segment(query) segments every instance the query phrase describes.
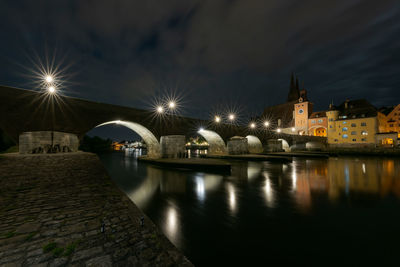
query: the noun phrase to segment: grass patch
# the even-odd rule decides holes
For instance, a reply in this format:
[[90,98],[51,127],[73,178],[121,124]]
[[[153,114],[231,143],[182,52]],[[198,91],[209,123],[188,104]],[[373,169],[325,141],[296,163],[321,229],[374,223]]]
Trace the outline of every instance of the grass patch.
[[43,246],[43,252],[46,253],[50,251],[51,251],[57,247],[57,244],[53,242],[51,242]]
[[24,222],[31,222],[35,221],[36,218],[32,216],[29,216],[24,218]]
[[37,233],[38,232],[34,232],[30,233],[30,234],[26,236],[25,241],[30,241]]
[[11,231],[9,232],[8,232],[4,235],[6,238],[10,238],[16,235],[15,231]]
[[78,240],[68,245],[67,246],[65,251],[64,256],[68,256],[67,257],[72,254],[75,250],[77,246],[80,242],[80,240]]
[[57,248],[57,247],[53,249],[52,252],[54,257],[58,257],[62,255],[64,251],[64,248]]
[[1,151],[0,154],[10,153],[14,153],[19,152],[19,150],[18,146],[13,146],[4,151]]

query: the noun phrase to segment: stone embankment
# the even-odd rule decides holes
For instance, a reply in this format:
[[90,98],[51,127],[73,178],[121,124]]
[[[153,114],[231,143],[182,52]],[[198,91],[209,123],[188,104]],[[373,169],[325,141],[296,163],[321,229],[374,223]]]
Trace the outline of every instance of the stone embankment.
[[27,155],[9,154],[0,156],[0,266],[167,266],[193,266],[190,262],[183,256],[142,212],[113,183],[96,155],[88,153],[79,152],[62,154]]

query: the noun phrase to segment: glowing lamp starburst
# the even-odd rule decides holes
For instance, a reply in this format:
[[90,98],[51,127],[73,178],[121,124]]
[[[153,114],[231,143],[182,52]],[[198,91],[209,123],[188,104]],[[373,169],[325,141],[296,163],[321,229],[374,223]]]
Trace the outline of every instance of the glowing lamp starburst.
[[268,127],[269,126],[269,122],[267,121],[265,121],[264,124],[265,127]]
[[48,91],[50,94],[54,94],[56,92],[56,88],[53,86],[49,86],[48,89]]
[[235,119],[235,115],[233,114],[229,114],[228,118],[229,118],[230,121],[233,121]]
[[158,106],[156,110],[157,110],[158,113],[163,113],[164,109],[162,106]]
[[46,75],[45,77],[45,81],[48,83],[52,83],[54,80],[53,76],[49,75]]
[[217,116],[215,116],[215,122],[218,123],[221,121],[221,117]]
[[256,126],[256,124],[255,123],[251,123],[250,126],[250,128],[254,129]]
[[174,101],[170,101],[168,104],[168,106],[170,109],[174,109],[176,107],[176,103]]
[[277,132],[280,133],[281,131],[280,127],[279,129],[278,127]]

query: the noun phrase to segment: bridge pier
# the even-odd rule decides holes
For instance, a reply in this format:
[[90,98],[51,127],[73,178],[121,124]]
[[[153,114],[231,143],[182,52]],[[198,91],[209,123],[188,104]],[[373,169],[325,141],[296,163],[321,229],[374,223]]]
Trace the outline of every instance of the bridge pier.
[[177,158],[184,157],[186,151],[185,147],[186,139],[184,135],[170,135],[166,136],[161,136],[160,142],[161,150],[161,157],[164,158]]
[[22,154],[48,153],[69,152],[74,152],[78,151],[79,144],[79,140],[77,135],[69,133],[53,131],[35,131],[33,132],[26,132],[22,133],[19,137],[19,153]]
[[227,146],[228,154],[233,155],[243,154],[247,154],[249,151],[248,141],[247,138],[236,136],[227,141]]

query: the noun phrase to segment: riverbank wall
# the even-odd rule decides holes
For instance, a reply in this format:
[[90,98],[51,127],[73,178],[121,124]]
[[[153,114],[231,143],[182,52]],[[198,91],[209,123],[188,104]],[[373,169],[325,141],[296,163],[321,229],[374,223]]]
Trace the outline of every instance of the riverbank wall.
[[0,156],[0,266],[104,266],[193,266],[186,258],[159,230],[154,224],[112,181],[96,155],[91,153],[78,152],[74,153],[28,155],[12,154],[4,154]]

